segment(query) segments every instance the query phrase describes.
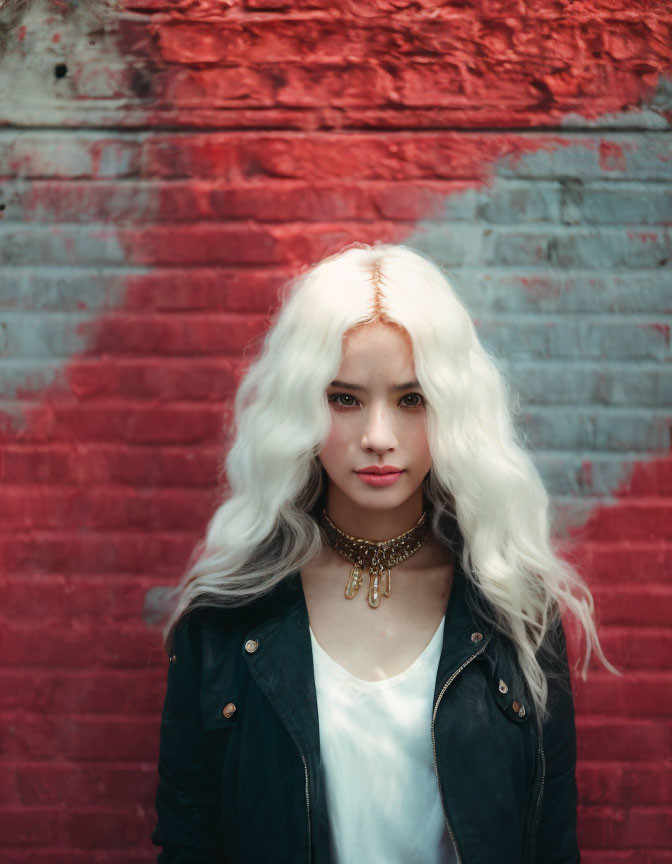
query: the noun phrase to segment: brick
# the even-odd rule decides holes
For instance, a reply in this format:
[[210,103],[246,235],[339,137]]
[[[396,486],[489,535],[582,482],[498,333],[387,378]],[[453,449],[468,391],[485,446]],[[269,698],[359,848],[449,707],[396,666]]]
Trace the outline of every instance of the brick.
[[623,800],[626,805],[648,804],[665,806],[670,802],[672,791],[672,777],[667,764],[655,764],[651,765],[629,765],[624,767],[623,776]]
[[577,813],[577,837],[580,850],[597,848],[607,850],[611,849],[612,845],[611,839],[613,822],[617,817],[618,811],[614,808],[606,808],[590,806],[579,806]]
[[[51,844],[67,847],[72,844],[84,849],[94,849],[102,846],[112,849],[134,848],[146,839],[147,828],[145,815],[130,807],[115,809],[98,810],[89,807],[75,808],[66,811],[59,807],[33,807],[29,808],[13,808],[0,811],[0,833],[3,838],[3,843],[10,847],[30,848],[36,846],[47,846]],[[124,832],[119,831],[119,824],[124,824]]]
[[[15,671],[0,671],[3,683],[19,691],[19,699],[6,691],[3,696],[0,710],[7,711],[12,709],[55,717],[82,715],[96,716],[113,715],[129,715],[135,720],[147,715],[154,717],[160,714],[167,662],[164,655],[162,666],[157,669],[106,669],[104,673],[92,671],[93,665],[81,670],[55,671],[47,665],[47,670],[35,668],[19,668]],[[54,646],[57,658],[63,641],[58,630],[45,622],[44,635],[56,631]],[[161,649],[158,639],[154,635],[151,656],[156,657]],[[37,654],[44,659],[43,649],[36,645]],[[84,628],[76,622],[73,626],[81,633]],[[88,649],[80,643],[80,649],[86,654]],[[15,662],[20,664],[21,658],[15,655]],[[149,648],[150,640],[146,638],[145,645]],[[91,662],[96,662],[94,651]],[[35,644],[40,640],[34,636]],[[114,645],[110,649],[114,654]]]
[[502,180],[493,186],[489,186],[479,190],[478,194],[477,217],[481,220],[491,223],[500,224],[548,222],[555,223],[560,222],[560,196],[561,188],[559,184],[542,182],[532,183]]
[[278,290],[290,277],[290,269],[269,267],[259,270],[226,265],[194,269],[185,267],[155,268],[149,273],[129,274],[127,278],[127,306],[129,310],[154,310],[167,312],[184,311],[198,311],[238,313],[268,313],[269,309],[277,304]]
[[651,423],[651,411],[634,408],[612,409],[608,411],[598,405],[590,407],[576,406],[570,416],[559,415],[556,406],[528,405],[525,410],[525,428],[527,435],[526,444],[532,450],[550,449],[591,450],[611,452],[638,451],[645,453],[664,447],[669,437],[668,423],[663,417],[658,423],[655,415]]
[[117,763],[127,761],[155,760],[158,755],[158,720],[156,716],[129,719],[96,717],[87,718],[42,716],[24,714],[9,721],[4,716],[0,734],[3,752],[10,759],[40,760],[58,758],[80,762],[94,760]]
[[479,336],[497,356],[508,355],[509,362],[535,358],[572,361],[579,359],[624,361],[628,360],[661,361],[669,351],[669,332],[666,325],[659,325],[654,320],[649,323],[624,321],[606,322],[585,317],[577,321],[573,319],[530,317],[521,317],[513,320],[492,316],[481,316],[478,322]]
[[668,136],[663,132],[652,132],[645,135],[622,133],[611,133],[602,138],[592,137],[574,141],[556,139],[557,146],[540,148],[533,152],[517,153],[498,162],[495,169],[497,176],[547,180],[553,178],[604,179],[605,172],[613,179],[652,181],[660,180],[669,182],[672,177],[671,145]]
[[471,266],[455,272],[461,293],[474,314],[506,312],[563,314],[581,312],[604,314],[619,314],[660,312],[665,313],[669,305],[669,276],[663,269],[634,269],[623,275],[616,271],[607,273],[594,270],[584,273],[577,271],[563,271],[547,268],[520,268],[513,272],[504,268]]
[[[27,682],[40,681],[40,675],[32,679],[32,668],[75,669],[94,667],[136,669],[139,657],[143,658],[144,663],[160,665],[164,657],[155,633],[149,632],[144,624],[138,625],[108,627],[90,618],[67,619],[63,622],[45,617],[42,622],[43,628],[37,633],[33,624],[23,625],[10,621],[4,624],[0,642],[2,662],[0,676],[4,676],[8,686],[17,686],[13,681],[18,677],[18,688],[21,693],[18,703],[14,701],[17,696],[7,693],[7,701],[0,695],[0,704],[29,708]],[[20,676],[12,676],[10,669],[21,666]],[[67,694],[64,705],[71,705]]]
[[670,828],[669,812],[666,808],[642,807],[632,807],[623,813],[622,819],[613,824],[613,843],[616,848],[641,847],[665,848],[669,849],[672,843],[672,832]]
[[635,762],[669,760],[672,728],[669,722],[659,719],[644,719],[632,718],[626,725],[618,716],[603,718],[576,716],[578,758],[603,761]]
[[[667,696],[671,692],[672,676],[669,671],[634,672],[625,668],[623,677],[617,677],[608,672],[596,671],[589,675],[589,687],[582,682],[577,683],[576,706],[578,711],[587,714],[617,714],[623,718],[669,716],[672,712],[670,703],[672,696]],[[609,660],[618,667],[616,659],[607,653]]]
[[624,670],[672,670],[672,633],[663,628],[659,629],[647,627],[603,626],[600,631],[600,639],[603,649],[611,662]]
[[0,263],[4,266],[30,265],[37,261],[57,266],[78,263],[97,265],[119,265],[125,263],[126,255],[116,232],[110,228],[88,229],[49,226],[45,227],[28,227],[0,226]]
[[586,850],[582,847],[581,852],[581,861],[587,864],[642,864],[645,860],[643,850],[639,849],[623,851],[613,851],[604,849],[590,850]]
[[[592,526],[591,536],[597,539],[615,539],[624,536],[624,529],[632,539],[650,540],[656,538],[669,538],[672,533],[672,523],[670,519],[672,504],[665,499],[642,501],[624,500],[618,508],[609,508],[600,513],[599,524],[597,520]],[[663,602],[666,595],[662,588],[651,586],[651,594]]]
[[[666,625],[669,621],[669,606],[672,601],[672,585],[648,585],[645,591],[641,586],[618,586],[611,590],[607,586],[595,584],[593,592],[600,609],[602,623],[618,625],[628,624],[633,625],[638,624],[657,627]],[[636,532],[631,528],[633,536]],[[646,529],[642,529],[642,533],[646,533]]]
[[669,801],[671,783],[669,769],[663,764],[627,764],[604,762],[583,762],[577,764],[577,783],[579,791],[579,799],[582,805],[612,805],[622,807],[641,804],[664,805]]
[[[61,622],[104,617],[113,622],[137,623],[139,612],[142,608],[146,591],[154,582],[137,577],[125,576],[117,572],[114,577],[88,577],[78,574],[67,577],[60,575],[36,574],[4,580],[0,585],[4,614],[27,620],[40,620],[44,618],[56,618]],[[110,566],[104,557],[101,562],[101,567]],[[113,565],[118,566],[119,561],[115,561]]]
[[577,764],[576,776],[580,802],[583,807],[587,805],[617,805],[622,804],[624,767],[617,763],[584,761]]
[[77,96],[86,99],[113,99],[132,98],[136,96],[136,74],[134,69],[126,64],[115,64],[109,61],[98,63],[86,63],[76,67],[72,70],[73,86]]
[[276,95],[274,91],[272,70],[266,73],[243,67],[220,68],[197,70],[174,69],[156,76],[152,80],[155,97],[179,108],[191,108],[199,106],[218,107],[248,103],[257,107],[270,107],[276,103]]
[[[563,364],[563,358],[554,359],[538,357],[534,363],[523,359],[512,359],[508,365],[509,379],[526,405],[569,405],[583,407],[593,405],[597,416],[608,410],[621,409],[625,406],[658,407],[664,409],[672,392],[672,376],[666,370],[655,364],[638,363],[630,368],[620,366],[610,369],[597,361],[574,362],[569,365],[569,357]],[[663,449],[652,445],[651,450]],[[650,412],[649,417],[655,419]]]
[[64,483],[70,478],[74,468],[70,452],[66,448],[50,447],[45,448],[14,446],[10,445],[6,446],[3,456],[3,478],[8,485],[36,481],[43,483]]
[[626,583],[644,583],[650,581],[652,574],[669,574],[672,570],[672,546],[658,540],[652,542],[622,541],[617,543],[600,541],[590,541],[582,544],[582,555],[585,561],[585,566],[590,572],[592,581],[605,584]]
[[92,529],[159,528],[170,531],[171,527],[196,530],[207,516],[210,503],[200,491],[164,489],[159,497],[154,490],[128,490],[116,491],[112,489],[88,490],[84,495],[80,489],[69,488],[48,490],[40,487],[33,489],[24,488],[12,494],[8,489],[4,499],[12,509],[4,522],[7,529],[25,530],[38,526],[51,529],[66,528]]
[[[591,447],[612,451],[639,450],[649,453],[663,452],[665,439],[669,437],[669,421],[665,418],[636,409],[623,409],[616,411],[602,412],[598,411],[594,413]],[[655,380],[656,388],[655,393],[668,393],[670,389],[670,377],[666,373]],[[641,420],[648,416],[648,420],[643,426]],[[655,398],[656,405],[659,400]],[[663,394],[663,405],[665,399]]]
[[[91,864],[91,850],[71,849],[37,849],[33,848],[21,850],[17,849],[9,850],[5,853],[5,864]],[[146,864],[147,858],[146,852],[126,849],[124,850],[113,850],[105,853],[105,860],[111,864]]]
[[105,805],[109,807],[125,806],[130,801],[140,797],[150,800],[154,794],[158,782],[155,775],[155,766],[147,762],[122,765],[111,765],[103,763],[44,762],[24,763],[5,763],[5,771],[13,775],[13,780],[17,790],[16,800],[8,803],[30,806],[43,806],[60,803],[69,806]]
[[[168,533],[162,532],[131,531],[110,533],[68,534],[62,531],[51,532],[42,530],[22,533],[14,532],[10,535],[0,535],[0,549],[6,573],[29,573],[27,578],[29,586],[34,574],[80,574],[84,572],[111,575],[134,573],[139,577],[149,572],[159,579],[164,572],[168,581],[176,581],[179,564],[187,560],[197,538],[193,532],[172,531]],[[2,593],[13,580],[9,580],[5,584],[0,583]],[[25,614],[29,616],[33,613],[28,609]]]
[[562,184],[560,221],[566,224],[599,224],[603,225],[628,223],[634,226],[669,223],[672,212],[671,196],[672,190],[667,183],[634,183],[624,182],[615,184],[593,182],[595,183]]
[[137,174],[139,167],[140,144],[131,136],[106,138],[97,133],[74,132],[70,133],[65,132],[22,134],[0,130],[0,174],[11,177],[29,178],[34,177],[76,178],[87,177],[128,177]]
[[[232,410],[230,404],[206,406],[202,404],[198,406],[133,408],[121,413],[119,407],[93,404],[84,411],[81,406],[57,401],[50,402],[48,411],[39,405],[28,403],[20,409],[24,420],[31,431],[25,433],[24,440],[28,442],[43,442],[48,439],[55,442],[72,440],[75,435],[78,441],[122,441],[141,444],[196,444],[220,440],[222,423],[230,422]],[[6,434],[14,428],[8,417],[8,404],[0,401],[0,430]]]
[[[215,484],[214,479],[221,461],[221,450],[219,446],[212,445],[199,448],[160,448],[152,447],[145,449],[136,446],[122,450],[115,448],[109,455],[107,462],[107,470],[110,481],[134,485],[134,484],[153,485],[158,487],[197,488],[211,490]],[[181,380],[178,372],[176,379]]]
[[667,496],[671,495],[672,479],[672,460],[662,457],[636,465],[629,483],[629,490],[636,494],[658,494],[662,496]]

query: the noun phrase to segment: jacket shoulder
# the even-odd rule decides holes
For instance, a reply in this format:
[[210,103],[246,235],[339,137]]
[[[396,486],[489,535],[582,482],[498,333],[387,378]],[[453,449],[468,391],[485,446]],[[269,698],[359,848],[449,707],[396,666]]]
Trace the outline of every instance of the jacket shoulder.
[[283,581],[272,590],[243,605],[227,606],[215,602],[194,607],[186,611],[179,621],[174,631],[171,650],[172,662],[179,662],[180,656],[190,664],[198,664],[205,669],[220,667],[223,660],[243,644],[247,633],[264,621],[282,614],[287,610],[288,603],[293,597]]

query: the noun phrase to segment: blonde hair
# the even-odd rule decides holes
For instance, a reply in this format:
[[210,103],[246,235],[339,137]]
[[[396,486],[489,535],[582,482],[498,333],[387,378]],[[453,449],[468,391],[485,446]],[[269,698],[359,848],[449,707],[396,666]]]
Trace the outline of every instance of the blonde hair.
[[167,649],[179,619],[192,607],[208,605],[241,606],[266,593],[317,555],[323,543],[313,512],[323,493],[325,481],[317,456],[327,438],[331,422],[325,391],[340,367],[343,337],[353,328],[379,319],[401,326],[411,339],[416,375],[427,401],[426,421],[433,466],[422,484],[435,535],[447,543],[446,520],[456,522],[462,536],[461,563],[465,574],[494,612],[491,623],[512,640],[539,717],[545,717],[548,687],[538,656],[546,635],[568,609],[585,632],[586,648],[582,674],[585,680],[592,646],[606,668],[620,675],[604,657],[597,637],[592,594],[578,572],[554,553],[550,538],[549,499],[537,470],[519,440],[512,420],[511,393],[494,360],[479,342],[471,317],[442,271],[430,260],[405,246],[356,244],[322,261],[288,284],[258,356],[246,371],[235,397],[233,425],[225,465],[230,490],[209,521],[205,538],[196,546],[185,577],[175,591],[177,599],[163,633]]

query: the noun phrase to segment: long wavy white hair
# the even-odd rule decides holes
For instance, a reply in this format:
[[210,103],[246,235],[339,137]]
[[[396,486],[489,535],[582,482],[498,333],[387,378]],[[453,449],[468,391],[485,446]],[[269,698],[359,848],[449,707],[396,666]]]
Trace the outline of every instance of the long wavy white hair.
[[324,541],[314,516],[327,480],[317,457],[328,437],[331,419],[325,392],[340,367],[343,337],[351,328],[380,319],[404,327],[411,339],[416,375],[426,399],[426,424],[433,465],[422,486],[430,510],[433,534],[448,544],[446,525],[457,525],[462,538],[461,561],[465,573],[494,612],[491,623],[512,640],[539,716],[546,716],[547,680],[537,656],[547,631],[567,609],[585,631],[586,648],[582,674],[585,679],[592,645],[604,666],[619,674],[604,657],[595,631],[593,595],[579,574],[553,551],[550,538],[549,499],[536,468],[518,438],[512,418],[511,393],[495,362],[479,342],[470,315],[441,270],[432,261],[404,246],[356,244],[324,260],[288,284],[258,356],[246,370],[235,397],[233,423],[225,466],[229,490],[208,524],[205,538],[195,547],[163,634],[167,651],[179,619],[193,607],[209,605],[241,606],[264,594],[316,556]]

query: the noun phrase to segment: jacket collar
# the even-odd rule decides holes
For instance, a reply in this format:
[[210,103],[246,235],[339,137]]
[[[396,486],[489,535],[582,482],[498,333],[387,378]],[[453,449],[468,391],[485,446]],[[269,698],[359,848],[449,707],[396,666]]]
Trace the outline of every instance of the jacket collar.
[[[319,753],[318,714],[308,613],[299,570],[292,574],[270,595],[266,615],[248,631],[244,641],[257,640],[259,646],[252,654],[240,646],[249,670],[279,715],[301,751]],[[476,610],[484,601],[464,572],[459,554],[456,554],[452,585],[447,605],[441,653],[436,676],[434,696],[436,700],[445,682],[475,653],[488,642],[494,628]]]

